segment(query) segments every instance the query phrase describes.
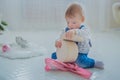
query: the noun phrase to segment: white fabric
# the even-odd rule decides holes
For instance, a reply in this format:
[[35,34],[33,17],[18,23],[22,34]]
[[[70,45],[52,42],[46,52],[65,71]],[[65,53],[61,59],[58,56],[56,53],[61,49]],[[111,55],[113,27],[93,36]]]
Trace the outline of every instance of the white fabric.
[[29,43],[29,47],[27,48],[22,48],[16,44],[10,44],[10,50],[6,52],[2,52],[2,46],[0,46],[0,56],[3,57],[11,59],[22,59],[34,57],[41,56],[48,51],[43,47],[41,47],[31,43]]

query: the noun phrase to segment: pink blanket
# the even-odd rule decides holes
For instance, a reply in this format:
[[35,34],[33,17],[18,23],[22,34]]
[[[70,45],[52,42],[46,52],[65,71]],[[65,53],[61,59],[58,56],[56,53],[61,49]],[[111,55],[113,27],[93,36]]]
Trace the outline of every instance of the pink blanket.
[[91,72],[87,70],[77,66],[77,64],[73,63],[64,63],[57,60],[52,59],[48,58],[46,58],[45,61],[46,64],[45,69],[46,71],[55,70],[68,71],[75,73],[85,78],[89,79],[91,77],[92,73]]

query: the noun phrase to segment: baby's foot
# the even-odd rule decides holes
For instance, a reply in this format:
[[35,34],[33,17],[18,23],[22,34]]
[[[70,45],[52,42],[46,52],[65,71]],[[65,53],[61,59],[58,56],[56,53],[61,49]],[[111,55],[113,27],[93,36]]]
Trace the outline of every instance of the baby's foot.
[[104,63],[101,61],[96,61],[94,66],[95,68],[104,69]]

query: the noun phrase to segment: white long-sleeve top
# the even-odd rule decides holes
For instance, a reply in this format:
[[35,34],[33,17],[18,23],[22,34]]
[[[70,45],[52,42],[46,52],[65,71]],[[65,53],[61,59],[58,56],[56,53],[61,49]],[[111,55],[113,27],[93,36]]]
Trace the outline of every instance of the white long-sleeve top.
[[[88,28],[86,28],[88,27],[83,25],[79,27],[81,28],[79,29],[75,29],[76,31],[76,35],[80,36],[83,40],[84,41],[78,42],[77,42],[79,53],[82,53],[87,54],[88,53],[91,46],[91,41],[90,32]],[[62,30],[61,35],[65,33],[66,32],[66,28],[68,29],[69,31],[68,27],[67,27]]]

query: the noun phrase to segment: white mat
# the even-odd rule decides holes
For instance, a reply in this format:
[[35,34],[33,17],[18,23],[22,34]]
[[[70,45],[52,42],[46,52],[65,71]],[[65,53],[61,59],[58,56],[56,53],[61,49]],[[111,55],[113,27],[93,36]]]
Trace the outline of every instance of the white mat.
[[47,49],[46,51],[45,47],[43,47],[33,44],[29,44],[29,47],[27,48],[22,48],[16,44],[12,44],[12,46],[11,46],[9,51],[5,52],[2,52],[2,48],[0,45],[0,56],[3,57],[11,59],[25,59],[34,57],[41,56],[46,53],[47,53]]

